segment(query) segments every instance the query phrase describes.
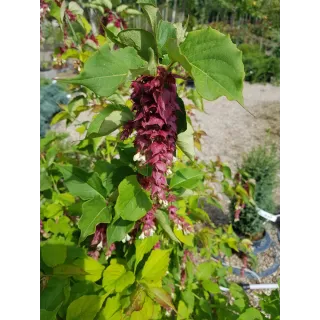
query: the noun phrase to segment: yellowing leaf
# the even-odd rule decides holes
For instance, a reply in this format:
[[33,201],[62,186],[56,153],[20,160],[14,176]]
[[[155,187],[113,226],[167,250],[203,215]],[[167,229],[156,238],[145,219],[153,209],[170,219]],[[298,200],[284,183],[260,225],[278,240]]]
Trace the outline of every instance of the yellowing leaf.
[[176,226],[174,228],[174,233],[179,240],[185,244],[191,247],[195,246],[194,245],[193,241],[194,239],[194,235],[192,233],[187,235],[184,234],[182,230],[178,230]]
[[117,292],[121,292],[129,286],[134,283],[135,279],[135,278],[134,274],[130,271],[126,271],[125,267],[122,265],[117,263],[113,263],[104,271],[103,276],[103,286],[106,291],[110,294],[115,291]]
[[150,283],[157,282],[161,280],[165,275],[168,269],[169,262],[169,258],[171,251],[172,250],[162,250],[158,249],[152,251],[142,271],[142,278],[145,282]]

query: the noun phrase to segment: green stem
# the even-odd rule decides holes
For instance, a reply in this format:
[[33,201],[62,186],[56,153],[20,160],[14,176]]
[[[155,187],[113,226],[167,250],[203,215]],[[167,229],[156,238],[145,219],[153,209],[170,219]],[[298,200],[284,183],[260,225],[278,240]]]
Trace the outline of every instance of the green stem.
[[78,46],[79,43],[79,40],[75,32],[69,19],[67,15],[65,16],[68,24],[73,34],[75,42],[76,42]]

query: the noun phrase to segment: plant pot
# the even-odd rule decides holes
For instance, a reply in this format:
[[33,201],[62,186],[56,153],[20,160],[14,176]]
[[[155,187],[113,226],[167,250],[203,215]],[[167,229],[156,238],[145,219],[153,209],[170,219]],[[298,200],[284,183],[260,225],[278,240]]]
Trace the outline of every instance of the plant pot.
[[271,245],[272,241],[270,236],[268,232],[265,231],[263,236],[261,239],[257,240],[253,240],[253,250],[255,254],[257,254],[265,251],[269,249]]

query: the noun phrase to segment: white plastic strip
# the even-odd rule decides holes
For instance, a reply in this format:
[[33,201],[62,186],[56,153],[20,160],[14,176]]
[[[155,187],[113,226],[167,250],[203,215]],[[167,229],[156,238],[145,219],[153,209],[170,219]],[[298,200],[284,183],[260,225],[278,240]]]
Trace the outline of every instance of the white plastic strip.
[[257,208],[257,213],[261,216],[270,221],[275,222],[276,222],[277,218],[281,215],[274,215],[263,210],[259,208]]
[[[277,289],[279,288],[278,284],[248,284],[248,289],[253,290],[272,289]],[[221,287],[220,285],[220,290],[224,292],[228,292],[229,290],[229,288]]]

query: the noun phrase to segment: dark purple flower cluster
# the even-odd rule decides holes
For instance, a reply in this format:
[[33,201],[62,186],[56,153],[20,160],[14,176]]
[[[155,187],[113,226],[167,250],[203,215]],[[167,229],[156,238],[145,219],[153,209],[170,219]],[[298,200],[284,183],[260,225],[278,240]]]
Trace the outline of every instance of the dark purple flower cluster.
[[[133,104],[132,110],[135,112],[135,119],[126,124],[122,133],[122,139],[128,138],[135,129],[136,132],[135,145],[137,152],[133,160],[138,162],[140,166],[150,165],[152,169],[152,174],[148,177],[139,175],[138,178],[142,187],[151,192],[151,196],[154,201],[153,207],[141,221],[144,225],[142,231],[141,238],[152,235],[155,230],[155,210],[161,206],[166,208],[171,202],[175,201],[175,197],[169,193],[166,176],[171,174],[171,168],[176,148],[177,132],[177,112],[180,108],[177,102],[177,97],[175,76],[162,67],[158,67],[157,76],[142,76],[132,82],[133,91],[131,97]],[[177,217],[175,206],[170,206],[169,216],[179,228],[185,232],[193,232],[192,227],[181,217]]]
[[[94,236],[91,242],[91,246],[94,247],[94,250],[88,252],[88,255],[92,257],[97,260],[100,256],[100,252],[103,248],[107,246],[106,233],[107,224],[102,223],[98,225],[97,224],[96,230],[94,234]],[[106,259],[108,259],[116,248],[114,243],[112,244],[111,244],[106,253]]]
[[180,109],[176,99],[176,89],[175,78],[172,74],[167,72],[163,67],[158,67],[158,75],[154,77],[152,76],[143,76],[132,82],[133,91],[131,97],[133,101],[133,111],[135,111],[135,119],[126,125],[121,138],[127,138],[132,132],[134,128],[137,133],[135,141],[135,145],[138,151],[133,159],[143,165],[148,164],[152,166],[152,175],[149,177],[140,177],[140,182],[145,189],[150,190],[153,198],[158,200],[160,204],[167,204],[167,200],[166,193],[168,189],[166,178],[166,174],[172,163],[174,153],[176,148],[177,130],[177,120],[176,111]]

